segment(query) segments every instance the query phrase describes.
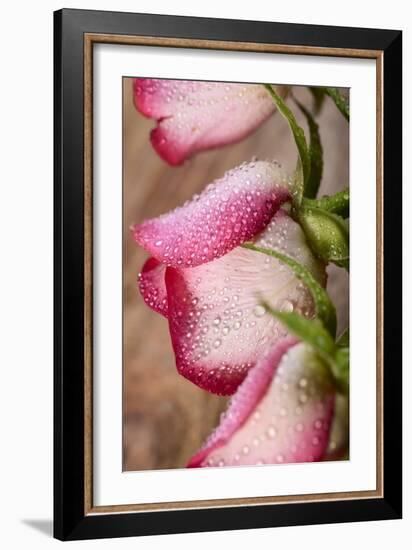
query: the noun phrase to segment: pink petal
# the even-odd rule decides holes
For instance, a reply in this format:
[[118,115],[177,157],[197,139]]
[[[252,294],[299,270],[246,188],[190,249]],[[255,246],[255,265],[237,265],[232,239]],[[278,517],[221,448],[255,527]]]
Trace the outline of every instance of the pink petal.
[[185,81],[136,78],[134,82],[134,100],[136,108],[143,114],[158,121],[158,126],[151,132],[151,141],[156,151],[164,160],[172,165],[178,165],[197,152],[236,142],[250,134],[276,110],[273,101],[262,85],[250,84],[237,84],[195,81]]
[[289,338],[279,342],[274,348],[262,356],[255,368],[250,371],[247,377],[233,398],[217,429],[213,432],[200,451],[190,460],[188,467],[251,465],[318,461],[322,459],[327,448],[334,404],[334,392],[325,366],[320,363],[313,349],[304,344],[293,345],[297,342]]
[[138,277],[138,286],[145,303],[155,311],[167,317],[168,315],[167,294],[165,282],[165,266],[157,261],[155,258],[149,258],[145,263]]
[[[282,324],[266,312],[260,303],[263,298],[276,309],[295,311],[310,317],[314,314],[313,300],[310,293],[289,268],[275,259],[261,253],[239,247],[224,256],[212,262],[190,269],[167,268],[165,277],[168,296],[169,326],[178,372],[201,387],[211,392],[227,396],[233,393],[265,350],[270,348],[287,333]],[[319,278],[324,278],[324,270],[308,249],[302,230],[288,215],[278,213],[257,242],[261,243],[269,239],[280,248],[287,246],[286,252],[296,257]]]
[[160,262],[176,267],[193,267],[220,257],[242,243],[252,238],[265,227],[283,202],[289,199],[290,195],[288,181],[277,164],[270,162],[258,161],[242,165],[226,173],[224,177],[207,186],[203,192],[181,207],[163,215],[134,226],[132,229],[135,240]]

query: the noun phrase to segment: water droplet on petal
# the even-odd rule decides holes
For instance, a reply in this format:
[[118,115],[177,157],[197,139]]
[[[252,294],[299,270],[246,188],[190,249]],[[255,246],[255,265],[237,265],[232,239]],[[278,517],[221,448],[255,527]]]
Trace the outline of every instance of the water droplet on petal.
[[289,300],[285,300],[282,305],[282,311],[287,312],[293,312],[294,308],[294,304]]
[[260,305],[257,305],[253,310],[254,315],[259,318],[265,315],[266,311],[264,307]]

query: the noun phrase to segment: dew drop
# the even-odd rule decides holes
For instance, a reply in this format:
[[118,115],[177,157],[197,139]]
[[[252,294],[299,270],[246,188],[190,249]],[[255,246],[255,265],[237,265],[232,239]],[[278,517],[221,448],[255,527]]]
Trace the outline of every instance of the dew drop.
[[257,305],[253,310],[254,315],[259,318],[265,315],[266,311],[264,307],[260,305]]
[[302,403],[306,403],[308,399],[307,395],[305,393],[301,393],[299,396],[299,402]]
[[282,305],[282,311],[287,312],[293,312],[294,308],[294,304],[289,300],[285,300]]

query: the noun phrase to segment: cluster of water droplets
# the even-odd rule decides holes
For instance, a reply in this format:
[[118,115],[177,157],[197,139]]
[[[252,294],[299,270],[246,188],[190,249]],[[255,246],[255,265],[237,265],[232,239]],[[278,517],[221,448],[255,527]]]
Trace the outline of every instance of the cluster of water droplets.
[[[229,438],[225,437],[224,430],[218,428],[205,445],[211,447],[220,440],[228,439],[226,444],[213,450],[204,461],[203,466],[216,466],[250,464],[266,464],[315,461],[321,459],[325,450],[330,428],[333,404],[333,398],[330,387],[325,381],[322,370],[312,352],[301,343],[287,352],[276,371],[269,389],[243,425],[232,435],[229,429]],[[243,407],[239,400],[250,400],[248,393],[239,391],[233,399],[230,406],[223,419],[230,428],[227,417]]]
[[[314,316],[313,298],[307,288],[286,265],[275,258],[251,250],[237,248],[221,258],[199,267],[181,271],[185,293],[177,299],[170,322],[172,333],[179,336],[175,350],[179,371],[200,386],[219,394],[231,394],[265,350],[270,348],[287,333],[283,325],[266,311],[260,301],[268,302],[274,309],[290,312],[294,311],[307,317]],[[287,223],[280,216],[280,223],[273,223],[270,227],[270,238],[273,248],[283,248],[285,242],[290,245],[294,238],[296,223],[285,216]]]
[[[243,307],[240,301],[243,291],[240,287],[229,287],[231,280],[229,276],[224,277],[221,286],[216,280],[216,287],[205,272],[205,267],[201,266],[192,270],[184,270],[183,274],[186,278],[186,288],[189,292],[181,300],[182,309],[175,311],[170,320],[172,332],[180,334],[179,346],[175,348],[177,362],[180,372],[200,386],[219,394],[232,394],[253,365],[252,361],[242,358],[243,349],[241,339],[237,340],[236,336],[245,321]],[[236,349],[228,347],[228,341],[236,340]],[[222,264],[226,257],[216,261]],[[199,271],[203,272],[201,277],[197,276]],[[214,265],[210,264],[212,271]],[[252,325],[257,324],[252,321]]]
[[158,126],[152,131],[151,140],[158,153],[171,164],[181,164],[185,159],[202,150],[225,145],[240,140],[253,131],[275,111],[275,105],[262,85],[209,82],[202,82],[150,79],[136,79],[134,89],[136,106],[144,114],[158,121]]
[[144,271],[140,273],[139,272],[137,281],[140,292],[145,302],[150,308],[167,317],[168,311],[168,306],[167,293],[164,278],[164,267],[161,263],[149,271],[142,270]]
[[[183,114],[189,112],[189,117],[194,114],[201,115],[204,110],[208,111],[214,107],[218,107],[225,111],[233,110],[233,104],[244,109],[252,105],[257,111],[270,112],[274,110],[273,101],[261,85],[196,81],[152,79],[136,79],[134,91],[138,99],[143,98],[147,107],[147,113],[150,117],[150,105],[155,105],[160,102],[165,104],[166,112],[168,107],[169,115],[176,116],[177,113],[181,113],[183,119]],[[208,125],[216,123],[208,118]]]
[[280,205],[289,198],[289,181],[275,162],[254,161],[249,163],[244,163],[226,173],[222,178],[207,186],[200,195],[196,195],[182,206],[168,213],[134,227],[134,235],[137,241],[161,262],[174,267],[192,267],[217,259],[240,244],[248,240],[265,228]]

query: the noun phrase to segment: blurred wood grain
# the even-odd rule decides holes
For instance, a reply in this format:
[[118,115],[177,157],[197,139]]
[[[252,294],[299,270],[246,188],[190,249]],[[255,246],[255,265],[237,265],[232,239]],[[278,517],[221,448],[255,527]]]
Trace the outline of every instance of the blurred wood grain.
[[[137,289],[137,275],[148,255],[132,240],[129,228],[131,224],[159,215],[181,204],[227,170],[256,155],[260,158],[276,158],[286,170],[292,171],[296,163],[296,150],[286,123],[278,113],[265,123],[250,137],[237,144],[199,154],[179,167],[170,167],[160,159],[150,145],[149,134],[154,122],[145,118],[135,110],[132,100],[132,79],[124,79],[124,326],[124,470],[176,468],[183,467],[218,422],[219,416],[226,405],[227,399],[212,395],[198,388],[177,373],[166,320],[145,305]],[[333,193],[349,184],[349,126],[328,98],[318,119],[323,144],[325,165],[321,193]],[[340,327],[346,327],[349,313],[348,278],[344,270],[329,268],[328,288],[338,309]],[[310,95],[304,88],[295,88],[294,93],[304,103],[309,105]],[[304,121],[298,113],[299,122],[305,127]]]

